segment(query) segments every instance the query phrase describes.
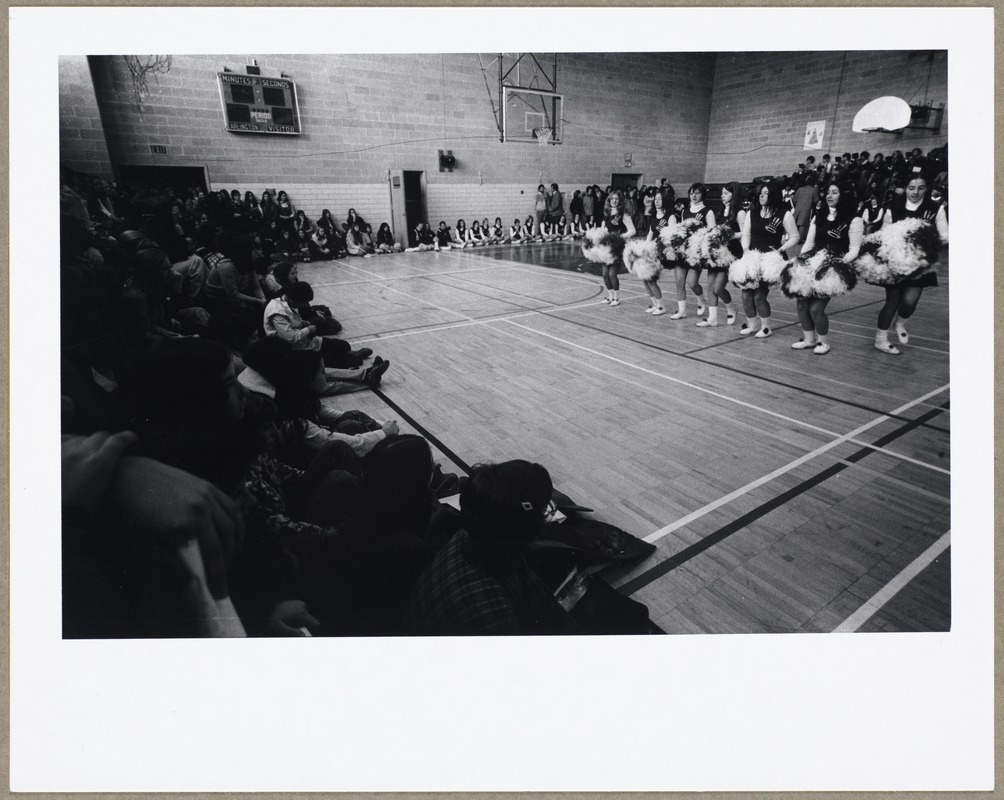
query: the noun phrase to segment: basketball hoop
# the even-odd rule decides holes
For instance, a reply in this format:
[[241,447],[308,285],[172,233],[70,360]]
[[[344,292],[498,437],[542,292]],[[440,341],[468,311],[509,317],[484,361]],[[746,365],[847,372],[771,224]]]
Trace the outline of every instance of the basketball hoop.
[[553,134],[553,129],[545,127],[539,127],[533,129],[533,134],[537,140],[538,144],[545,147],[550,141]]

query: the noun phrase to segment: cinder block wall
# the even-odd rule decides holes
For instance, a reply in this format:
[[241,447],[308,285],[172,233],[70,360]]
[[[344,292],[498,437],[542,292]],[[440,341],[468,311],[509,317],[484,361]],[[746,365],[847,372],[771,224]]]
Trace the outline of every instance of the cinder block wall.
[[[207,167],[212,188],[285,188],[294,204],[315,217],[326,206],[341,219],[350,205],[371,220],[390,219],[387,170],[394,169],[426,171],[429,220],[485,217],[525,216],[532,208],[533,191],[539,182],[558,182],[564,190],[609,183],[613,172],[641,173],[648,182],[664,176],[681,185],[703,177],[715,58],[707,54],[562,54],[559,59],[558,88],[565,96],[564,144],[544,147],[535,144],[501,143],[477,54],[417,55],[257,56],[258,63],[266,77],[287,73],[296,80],[303,135],[290,137],[226,132],[215,74],[225,66],[242,73],[248,56],[175,56],[170,72],[153,77],[142,115],[132,96],[128,72],[121,57],[92,57],[92,71],[113,164]],[[437,150],[451,149],[458,161],[452,173],[438,171]],[[168,155],[151,155],[151,144],[166,145]],[[498,73],[489,70],[487,81],[496,91]],[[632,156],[632,167],[624,167],[627,152]]]
[[[817,163],[824,151],[836,155],[846,152],[882,152],[888,156],[893,150],[930,149],[948,142],[947,97],[947,53],[926,51],[838,52],[720,54],[717,58],[705,180],[712,182],[747,179],[766,174],[791,174],[808,155],[815,155]],[[900,134],[852,133],[853,116],[869,101],[888,94],[919,104],[924,101],[925,90],[929,102],[947,104],[944,120],[939,134],[909,129]],[[802,150],[807,122],[826,120],[825,149],[811,152]]]
[[60,156],[62,164],[84,173],[97,175],[110,181],[115,179],[107,147],[94,86],[86,56],[66,56],[59,59],[59,91]]

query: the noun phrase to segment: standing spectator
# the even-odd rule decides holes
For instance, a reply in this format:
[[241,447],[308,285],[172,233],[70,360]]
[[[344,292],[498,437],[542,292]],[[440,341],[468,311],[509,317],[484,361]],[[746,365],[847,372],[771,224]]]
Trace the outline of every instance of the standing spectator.
[[548,220],[553,223],[557,223],[558,219],[564,216],[564,200],[557,183],[551,183],[551,191],[548,197]]
[[587,186],[582,198],[582,213],[584,224],[588,227],[592,227],[594,212],[594,204],[595,200],[592,186]]
[[547,215],[548,205],[548,199],[546,194],[545,185],[538,185],[534,203],[534,229],[533,234],[536,238],[541,236],[541,225]]
[[817,176],[812,173],[806,173],[803,177],[803,183],[795,193],[793,203],[793,214],[800,238],[804,242],[815,210],[819,200],[817,185]]

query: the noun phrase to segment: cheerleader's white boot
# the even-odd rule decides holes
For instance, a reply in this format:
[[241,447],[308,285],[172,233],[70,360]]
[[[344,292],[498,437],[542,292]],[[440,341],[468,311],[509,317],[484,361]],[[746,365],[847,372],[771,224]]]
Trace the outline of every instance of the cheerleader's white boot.
[[726,303],[726,325],[732,325],[736,322],[737,316],[737,309],[736,305],[731,303]]
[[761,329],[755,334],[755,338],[762,339],[770,337],[772,335],[771,322],[771,317],[761,317]]
[[886,353],[896,355],[900,354],[900,350],[888,342],[888,330],[877,329],[876,331],[874,345],[875,349],[879,350]]
[[610,301],[610,306],[612,307],[620,305],[619,294],[619,290],[612,290],[612,297]]
[[678,309],[670,318],[674,320],[685,318],[687,316],[686,305],[686,301],[677,301]]
[[759,317],[747,317],[746,322],[741,326],[739,334],[745,336],[756,333],[758,329],[758,323]]
[[661,299],[656,300],[656,304],[654,308],[651,312],[652,316],[658,316],[663,315],[667,313],[665,308]]
[[898,339],[901,344],[908,344],[909,340],[909,335],[903,322],[897,316],[894,320],[894,326]]
[[821,355],[828,353],[831,348],[827,341],[827,335],[819,335],[818,339],[818,343],[813,350],[814,354]]
[[797,350],[802,350],[814,348],[817,344],[816,333],[813,329],[813,331],[803,331],[803,338],[795,342],[791,346],[791,348]]
[[718,318],[718,310],[717,306],[708,307],[708,316],[706,320],[701,320],[696,323],[696,327],[716,327],[719,325]]

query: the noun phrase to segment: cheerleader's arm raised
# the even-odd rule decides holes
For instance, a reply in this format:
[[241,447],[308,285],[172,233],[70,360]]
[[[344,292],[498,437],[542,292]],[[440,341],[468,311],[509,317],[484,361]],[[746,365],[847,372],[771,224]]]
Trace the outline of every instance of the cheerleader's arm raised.
[[783,218],[783,224],[786,236],[785,240],[779,249],[779,251],[782,255],[787,256],[787,252],[797,246],[800,242],[800,238],[797,227],[793,216],[790,212],[786,212]]
[[852,262],[858,257],[864,233],[864,223],[861,217],[855,217],[850,223],[848,232],[849,240],[849,247],[848,252],[844,255],[843,260],[848,263]]

